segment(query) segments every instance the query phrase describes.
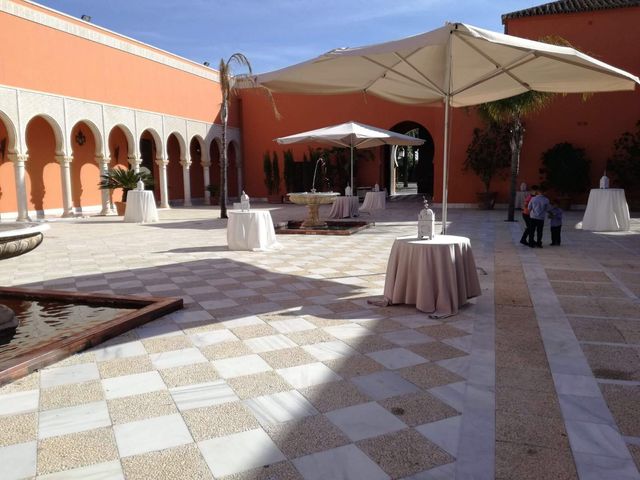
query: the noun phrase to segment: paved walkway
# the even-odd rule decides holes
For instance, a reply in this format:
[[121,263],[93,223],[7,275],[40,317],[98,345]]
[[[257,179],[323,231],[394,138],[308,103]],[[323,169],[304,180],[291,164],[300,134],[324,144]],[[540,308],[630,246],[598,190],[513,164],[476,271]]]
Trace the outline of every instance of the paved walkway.
[[[386,262],[394,237],[414,233],[419,204],[400,202],[375,215],[376,226],[350,237],[280,236],[283,250],[269,253],[231,252],[226,249],[225,224],[209,207],[161,211],[162,223],[151,225],[124,224],[116,218],[93,218],[53,222],[42,246],[25,256],[1,262],[0,284],[110,293],[184,297],[186,308],[0,388],[0,478],[186,479],[227,478],[294,479],[639,479],[640,439],[640,219],[633,219],[632,234],[595,234],[573,229],[580,213],[567,212],[561,248],[530,249],[517,243],[521,225],[503,222],[505,211],[450,210],[450,233],[471,237],[483,293],[454,317],[435,321],[407,306],[375,307],[366,301],[381,296]],[[271,212],[275,221],[304,217],[303,207],[285,206]]]

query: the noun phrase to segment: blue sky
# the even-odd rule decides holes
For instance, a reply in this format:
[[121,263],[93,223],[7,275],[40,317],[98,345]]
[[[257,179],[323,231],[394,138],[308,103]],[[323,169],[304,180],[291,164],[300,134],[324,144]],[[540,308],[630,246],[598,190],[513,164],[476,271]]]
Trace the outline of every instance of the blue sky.
[[428,31],[441,26],[447,21],[458,21],[503,32],[501,14],[545,3],[537,0],[231,0],[43,0],[38,3],[76,17],[85,14],[90,15],[93,23],[198,62],[208,61],[215,69],[222,57],[228,58],[231,53],[240,52],[248,57],[256,74],[284,67],[313,57],[337,47],[353,47],[396,39]]

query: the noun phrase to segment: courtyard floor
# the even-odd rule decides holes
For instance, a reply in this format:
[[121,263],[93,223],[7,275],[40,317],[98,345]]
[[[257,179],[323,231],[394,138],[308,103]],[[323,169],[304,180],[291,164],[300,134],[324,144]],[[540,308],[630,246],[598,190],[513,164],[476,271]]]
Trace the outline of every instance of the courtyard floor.
[[[116,216],[53,221],[42,245],[31,253],[0,263],[0,285],[105,293],[183,297],[185,308],[0,388],[0,478],[79,479],[421,479],[640,479],[640,218],[632,218],[632,232],[599,234],[574,229],[583,212],[566,212],[562,246],[550,248],[548,226],[543,250],[519,245],[522,224],[504,222],[506,211],[449,210],[450,234],[470,237],[483,291],[455,316],[437,321],[409,306],[378,307],[366,301],[381,298],[388,255],[395,237],[415,233],[420,203],[389,201],[387,210],[375,214],[376,226],[349,237],[288,235],[278,237],[284,248],[273,252],[236,252],[227,250],[225,222],[211,206],[160,211],[161,223],[148,225],[124,224]],[[304,207],[263,205],[256,208],[271,208],[274,221],[304,218]]]

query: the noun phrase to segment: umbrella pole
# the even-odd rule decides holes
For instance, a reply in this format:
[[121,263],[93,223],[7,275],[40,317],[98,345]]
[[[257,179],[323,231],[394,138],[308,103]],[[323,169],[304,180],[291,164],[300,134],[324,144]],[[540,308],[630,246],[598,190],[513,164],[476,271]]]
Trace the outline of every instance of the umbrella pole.
[[354,152],[354,148],[352,144],[350,147],[350,185],[352,193],[353,195],[355,192],[355,187],[353,181],[353,172]]
[[442,235],[446,234],[447,226],[447,215],[448,177],[449,143],[449,124],[450,98],[447,94],[445,101],[445,116],[444,135],[443,158],[443,184],[442,207]]

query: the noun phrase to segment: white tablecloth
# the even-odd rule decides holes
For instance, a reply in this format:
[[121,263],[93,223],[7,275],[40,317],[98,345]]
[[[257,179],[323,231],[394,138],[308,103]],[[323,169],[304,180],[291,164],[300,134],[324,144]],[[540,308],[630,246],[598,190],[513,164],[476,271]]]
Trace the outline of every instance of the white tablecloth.
[[267,250],[281,247],[277,241],[272,219],[269,210],[252,210],[247,212],[237,211],[228,211],[227,238],[228,246],[230,250]]
[[582,223],[582,229],[593,231],[626,231],[630,230],[630,216],[628,207],[623,189],[591,189],[588,201]]
[[528,191],[518,191],[516,192],[515,203],[515,208],[518,209],[522,209],[524,205],[524,201],[526,197],[529,193]]
[[358,212],[359,202],[357,196],[340,196],[336,197],[329,214],[329,218],[341,218],[354,217],[358,216]]
[[414,237],[399,237],[393,244],[388,262],[384,290],[384,298],[391,304],[415,304],[417,309],[440,316],[445,316],[457,313],[460,305],[464,304],[468,299],[480,295],[481,291],[469,238],[446,235],[438,235],[432,240],[419,240]]
[[144,223],[157,222],[158,220],[158,215],[153,191],[144,191],[131,190],[127,194],[126,208],[124,218],[124,222]]
[[371,191],[367,192],[363,203],[359,210],[371,212],[371,211],[385,209],[386,205],[386,191],[381,191],[375,192]]

